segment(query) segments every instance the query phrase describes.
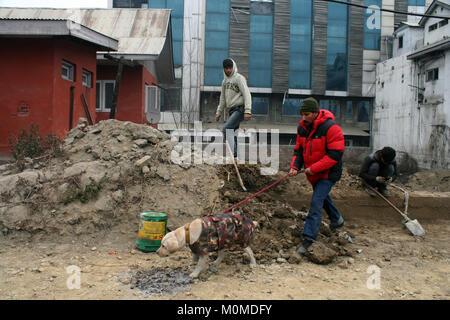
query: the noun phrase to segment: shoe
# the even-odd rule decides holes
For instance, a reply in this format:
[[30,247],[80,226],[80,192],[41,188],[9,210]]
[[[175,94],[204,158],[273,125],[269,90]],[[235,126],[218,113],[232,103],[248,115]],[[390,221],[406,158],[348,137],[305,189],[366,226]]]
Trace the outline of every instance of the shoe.
[[302,246],[298,248],[296,252],[300,255],[303,256],[306,252],[309,247],[313,244],[313,242],[309,240],[303,240]]
[[330,230],[333,232],[339,228],[343,227],[344,225],[344,220],[341,216],[340,218],[337,222],[333,223],[330,224]]
[[374,197],[376,196],[375,192],[370,189],[366,187],[364,189],[370,196]]
[[388,197],[389,195],[389,191],[386,189],[379,189],[379,191],[383,196]]

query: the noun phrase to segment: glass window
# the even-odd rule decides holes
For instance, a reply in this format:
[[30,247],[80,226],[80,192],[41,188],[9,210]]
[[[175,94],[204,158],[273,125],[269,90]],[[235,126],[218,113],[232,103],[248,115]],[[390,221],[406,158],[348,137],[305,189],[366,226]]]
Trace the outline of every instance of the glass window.
[[301,103],[303,100],[304,99],[287,98],[289,99],[285,99],[283,104],[282,107],[282,115],[289,115],[300,116],[299,110]]
[[[348,61],[347,46],[348,10],[348,6],[343,4],[333,3],[328,3],[328,25],[329,27],[327,33],[327,70],[326,89],[328,90],[347,91],[347,71]],[[336,30],[346,31],[337,35]]]
[[357,104],[357,110],[358,114],[357,119],[358,122],[368,122],[369,120],[369,101],[358,101]]
[[206,5],[205,43],[205,54],[204,77],[204,85],[218,86],[222,84],[223,77],[222,61],[228,57],[229,41],[229,20],[230,0],[207,0]]
[[273,2],[268,2],[255,1],[251,2],[250,19],[250,32],[249,55],[249,72],[248,85],[254,87],[265,87],[270,88],[272,84],[272,70],[273,26]]
[[425,6],[425,0],[408,0],[408,6]]
[[113,95],[114,89],[114,85],[115,81],[113,80],[98,80],[96,83],[96,111],[101,112],[109,112],[112,106]]
[[330,111],[331,112],[332,112],[336,119],[340,117],[340,102],[336,100],[320,100],[319,104],[321,109],[325,109]]
[[289,71],[289,87],[299,89],[311,89],[311,78],[310,74],[311,70],[311,58],[312,36],[312,0],[291,0],[290,34]]
[[353,119],[353,110],[352,101],[347,101],[346,104],[346,116],[345,114],[346,119]]
[[83,69],[82,72],[82,85],[86,87],[91,88],[92,86],[92,72],[90,72],[86,70]]
[[62,61],[62,78],[66,80],[73,81],[74,81],[75,70],[75,66],[72,64],[66,61]]
[[114,87],[114,82],[108,82],[104,84],[104,109],[106,110],[110,110],[112,106],[113,97]]
[[255,114],[264,115],[268,114],[269,106],[269,98],[267,97],[252,97],[252,114]]

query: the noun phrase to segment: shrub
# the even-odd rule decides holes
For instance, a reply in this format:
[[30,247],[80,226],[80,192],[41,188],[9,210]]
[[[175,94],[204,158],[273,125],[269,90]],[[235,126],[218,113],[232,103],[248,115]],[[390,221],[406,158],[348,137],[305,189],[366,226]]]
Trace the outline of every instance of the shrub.
[[26,158],[38,158],[46,153],[54,157],[62,155],[62,140],[58,135],[52,134],[48,135],[43,138],[39,136],[37,124],[31,123],[29,131],[23,129],[16,138],[11,132],[8,141],[13,157],[17,160],[22,160]]
[[42,145],[42,138],[38,134],[38,125],[32,123],[30,126],[30,131],[23,129],[16,138],[10,132],[10,136],[8,140],[13,157],[17,160],[21,160],[27,157],[34,158],[42,155],[45,149]]

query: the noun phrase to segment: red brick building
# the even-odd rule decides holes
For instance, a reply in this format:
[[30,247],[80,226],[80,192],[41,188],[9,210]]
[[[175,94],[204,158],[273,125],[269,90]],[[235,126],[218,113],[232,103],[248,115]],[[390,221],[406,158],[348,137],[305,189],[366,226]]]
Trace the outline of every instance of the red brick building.
[[[37,124],[41,137],[53,133],[63,138],[69,130],[77,125],[79,118],[87,118],[92,124],[109,118],[114,95],[114,87],[118,79],[119,87],[114,119],[144,124],[157,123],[156,116],[159,108],[160,82],[170,83],[174,79],[169,10],[125,9],[100,9],[78,10],[75,17],[72,10],[50,9],[18,9],[0,8],[0,116],[4,121],[4,125],[0,127],[0,154],[9,154],[8,138],[11,133],[16,134],[23,129],[29,130],[31,123]],[[118,78],[118,62],[120,58],[123,69]]]

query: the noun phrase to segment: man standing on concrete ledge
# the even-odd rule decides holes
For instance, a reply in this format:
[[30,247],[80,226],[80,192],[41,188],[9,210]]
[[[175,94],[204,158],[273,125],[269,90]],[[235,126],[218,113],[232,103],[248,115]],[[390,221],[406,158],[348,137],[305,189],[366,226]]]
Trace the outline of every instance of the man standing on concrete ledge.
[[237,158],[237,138],[234,131],[239,128],[240,124],[243,120],[247,121],[251,119],[251,112],[252,106],[251,95],[247,85],[245,77],[238,73],[237,65],[233,60],[228,58],[223,61],[224,79],[222,83],[222,87],[219,104],[216,113],[215,120],[218,122],[224,109],[229,113],[229,119],[225,124],[223,130],[224,137],[229,141],[231,149],[233,150],[233,156]]
[[333,186],[340,178],[342,174],[342,156],[345,148],[344,137],[343,133],[340,127],[336,124],[334,115],[328,110],[320,109],[317,101],[312,97],[304,100],[300,107],[300,113],[302,118],[297,129],[297,139],[293,158],[291,163],[290,176],[296,176],[303,166],[307,178],[314,188],[309,211],[302,234],[302,245],[296,252],[303,255],[311,244],[316,241],[322,218],[322,208],[326,211],[330,220],[330,228],[333,232],[344,225],[344,221],[338,210],[333,203],[329,194]]

